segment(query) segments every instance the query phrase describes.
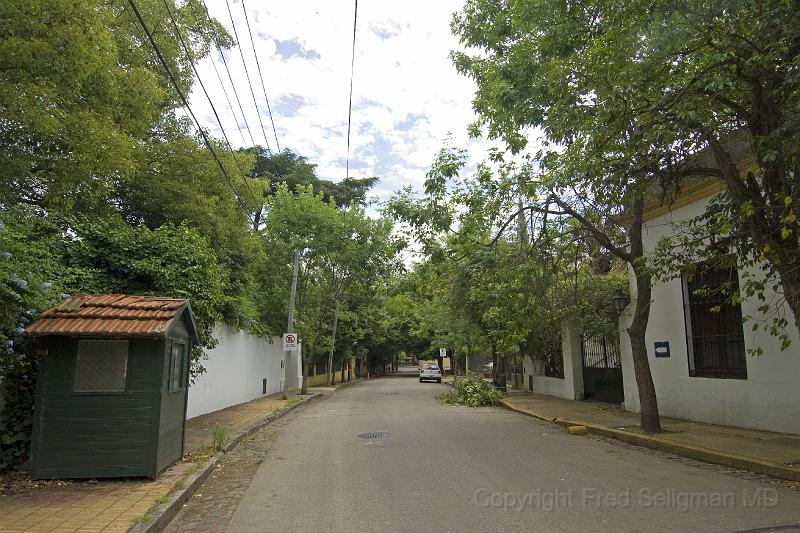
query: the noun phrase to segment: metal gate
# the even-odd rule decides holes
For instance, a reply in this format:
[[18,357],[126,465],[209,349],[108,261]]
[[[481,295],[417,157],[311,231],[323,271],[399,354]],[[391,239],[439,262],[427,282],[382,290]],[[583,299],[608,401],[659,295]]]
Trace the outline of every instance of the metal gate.
[[585,398],[617,404],[624,402],[623,382],[618,340],[614,338],[599,335],[590,337],[582,336],[582,349],[584,394]]

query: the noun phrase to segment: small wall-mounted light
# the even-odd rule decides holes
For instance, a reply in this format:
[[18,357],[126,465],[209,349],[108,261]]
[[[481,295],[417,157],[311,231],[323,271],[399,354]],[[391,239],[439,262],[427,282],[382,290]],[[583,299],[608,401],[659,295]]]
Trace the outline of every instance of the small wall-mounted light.
[[612,299],[615,307],[618,313],[621,314],[630,302],[630,298],[620,289],[615,289]]

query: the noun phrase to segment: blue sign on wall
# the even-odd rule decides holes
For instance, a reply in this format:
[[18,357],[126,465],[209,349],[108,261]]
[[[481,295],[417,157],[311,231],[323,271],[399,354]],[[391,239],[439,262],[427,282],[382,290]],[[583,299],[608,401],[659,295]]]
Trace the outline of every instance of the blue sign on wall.
[[670,346],[669,341],[656,341],[654,344],[655,357],[670,357]]

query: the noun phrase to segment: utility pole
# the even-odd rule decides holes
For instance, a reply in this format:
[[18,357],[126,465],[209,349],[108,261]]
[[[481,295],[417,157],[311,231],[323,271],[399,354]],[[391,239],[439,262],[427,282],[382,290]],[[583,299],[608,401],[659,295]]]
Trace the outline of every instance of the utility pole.
[[328,360],[328,368],[327,381],[326,385],[329,386],[332,384],[332,379],[336,376],[333,367],[333,358],[335,346],[338,316],[340,305],[340,300],[338,296],[335,302],[335,306],[332,329],[333,344],[330,349]]
[[[292,281],[290,295],[287,329],[287,333],[294,333],[294,315],[295,301],[297,285],[299,265],[300,250],[296,250],[294,255]],[[284,378],[282,399],[287,400],[289,396],[289,370],[291,355],[291,351],[284,351]]]

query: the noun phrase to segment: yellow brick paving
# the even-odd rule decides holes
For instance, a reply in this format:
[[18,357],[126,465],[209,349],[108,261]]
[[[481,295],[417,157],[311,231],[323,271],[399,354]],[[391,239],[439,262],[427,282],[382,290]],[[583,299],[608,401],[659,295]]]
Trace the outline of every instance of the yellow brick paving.
[[135,519],[145,514],[158,499],[166,495],[178,481],[195,469],[195,463],[179,462],[169,468],[156,480],[111,480],[95,482],[73,482],[62,485],[44,484],[40,487],[32,487],[11,495],[0,496],[0,533],[13,532],[48,533],[59,532],[123,532],[129,529]]

